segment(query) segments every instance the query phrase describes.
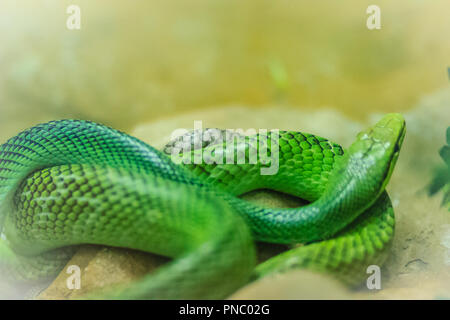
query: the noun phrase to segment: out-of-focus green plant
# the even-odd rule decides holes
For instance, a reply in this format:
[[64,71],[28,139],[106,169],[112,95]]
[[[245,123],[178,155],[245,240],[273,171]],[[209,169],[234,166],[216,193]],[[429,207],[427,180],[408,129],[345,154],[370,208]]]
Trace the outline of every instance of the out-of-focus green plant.
[[289,78],[287,73],[286,68],[282,61],[278,59],[271,59],[268,65],[269,69],[269,73],[275,87],[276,92],[275,92],[277,100],[281,101],[286,98],[286,92],[289,86]]
[[444,194],[442,204],[442,205],[447,207],[450,212],[450,127],[447,128],[446,139],[447,145],[445,145],[441,148],[439,152],[446,165],[436,168],[435,172],[434,177],[428,188],[428,192],[430,196],[435,194],[441,190],[442,190]]

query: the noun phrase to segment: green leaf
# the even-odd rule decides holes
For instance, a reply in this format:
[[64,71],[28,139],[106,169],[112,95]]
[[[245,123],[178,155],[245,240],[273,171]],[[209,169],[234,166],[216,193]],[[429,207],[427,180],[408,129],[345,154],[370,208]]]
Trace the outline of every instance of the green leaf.
[[442,206],[447,206],[450,212],[450,127],[448,127],[446,132],[446,136],[447,144],[440,149],[439,153],[446,165],[435,169],[434,177],[428,187],[428,194],[431,196],[437,193],[442,190],[444,195],[443,196]]

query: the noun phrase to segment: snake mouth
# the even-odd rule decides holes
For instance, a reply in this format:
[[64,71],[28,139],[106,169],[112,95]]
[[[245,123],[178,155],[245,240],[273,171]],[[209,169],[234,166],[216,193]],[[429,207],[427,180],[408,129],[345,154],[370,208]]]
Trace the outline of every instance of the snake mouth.
[[386,116],[389,117],[388,125],[394,132],[395,139],[393,145],[393,149],[390,155],[388,164],[388,168],[385,172],[385,175],[383,181],[383,189],[387,184],[391,176],[399,156],[401,147],[406,133],[406,124],[404,119],[402,115],[398,114],[390,114]]
[[405,136],[406,130],[405,122],[403,122],[403,124],[398,135],[396,140],[394,144],[394,148],[392,153],[391,160],[396,160],[396,157],[397,159]]
[[395,141],[393,153],[392,158],[397,158],[400,152],[401,147],[403,143],[406,132],[406,124],[402,116],[401,118],[401,122],[400,126],[399,133],[397,136],[397,140]]

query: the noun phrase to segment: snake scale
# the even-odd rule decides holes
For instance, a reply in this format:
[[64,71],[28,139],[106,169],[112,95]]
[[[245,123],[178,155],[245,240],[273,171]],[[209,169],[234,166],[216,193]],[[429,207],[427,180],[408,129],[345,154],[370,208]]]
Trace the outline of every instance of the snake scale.
[[[18,134],[0,146],[0,226],[3,234],[0,243],[0,267],[4,280],[30,284],[54,278],[62,269],[73,254],[77,245],[92,244],[125,247],[166,256],[173,259],[159,269],[128,285],[119,285],[93,293],[88,298],[137,299],[223,299],[250,281],[295,268],[305,268],[328,273],[349,284],[356,285],[367,277],[367,265],[383,263],[394,234],[394,211],[385,189],[397,159],[405,132],[405,122],[400,114],[387,114],[376,124],[360,134],[346,152],[338,145],[315,135],[281,130],[277,136],[279,171],[273,175],[261,175],[259,169],[268,163],[218,164],[176,164],[168,155],[127,134],[93,122],[78,120],[60,120],[38,125]],[[242,193],[261,188],[268,188],[303,198],[310,203],[298,208],[266,208],[239,198]],[[257,265],[254,240],[285,244],[304,243]],[[257,134],[232,146],[248,158],[249,152],[262,137]],[[226,142],[201,146],[188,151],[190,156],[208,151],[219,152]],[[167,145],[166,151],[175,145],[175,141]]]

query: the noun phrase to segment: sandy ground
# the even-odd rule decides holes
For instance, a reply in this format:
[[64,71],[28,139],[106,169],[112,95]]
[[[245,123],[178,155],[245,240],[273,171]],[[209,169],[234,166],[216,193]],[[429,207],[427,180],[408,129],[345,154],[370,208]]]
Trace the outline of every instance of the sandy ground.
[[[289,273],[265,279],[243,288],[231,297],[238,299],[434,299],[450,299],[450,216],[448,211],[440,206],[440,197],[428,198],[424,191],[434,166],[440,161],[437,152],[444,142],[444,132],[449,123],[448,108],[450,101],[450,90],[441,90],[425,98],[414,108],[406,114],[407,132],[399,161],[388,188],[395,208],[397,222],[395,240],[389,257],[382,269],[382,289],[374,291],[363,289],[351,291],[327,276],[303,270],[294,270]],[[156,147],[162,147],[174,130],[181,128],[192,129],[194,120],[203,120],[203,127],[236,128],[274,128],[304,131],[328,137],[346,146],[350,144],[359,130],[376,121],[381,115],[369,114],[366,122],[356,122],[335,111],[308,112],[286,107],[268,107],[257,111],[241,106],[225,106],[207,110],[187,113],[136,127],[132,134]],[[165,262],[163,258],[122,249],[87,246],[82,248],[69,264],[78,264],[82,270],[82,289],[69,291],[66,287],[67,274],[63,271],[55,281],[39,298],[56,299],[74,298],[95,288],[136,279]],[[291,207],[299,204],[294,199],[266,191],[252,193],[246,196],[249,200],[275,207]],[[260,247],[262,254],[271,255],[278,253],[280,248]]]

